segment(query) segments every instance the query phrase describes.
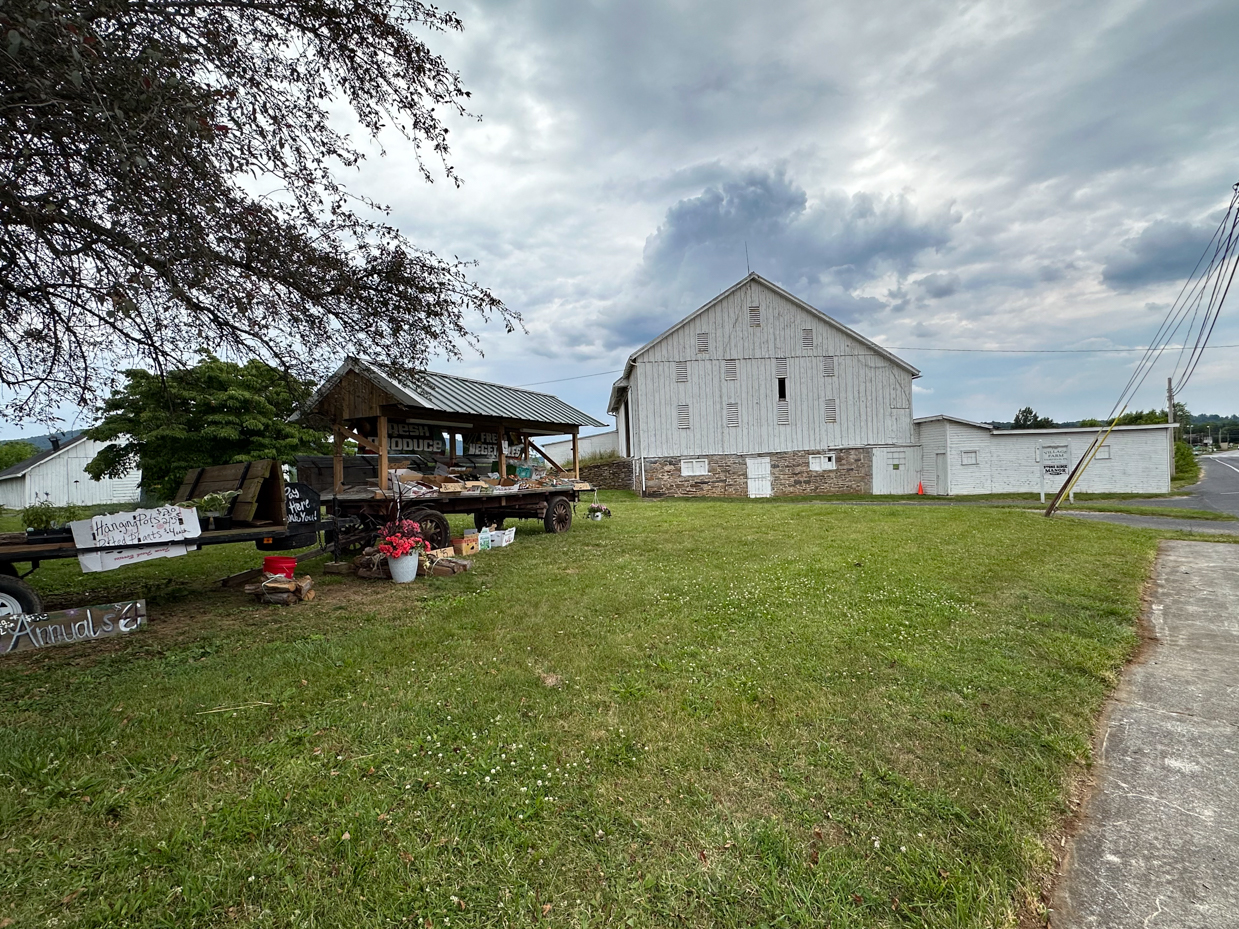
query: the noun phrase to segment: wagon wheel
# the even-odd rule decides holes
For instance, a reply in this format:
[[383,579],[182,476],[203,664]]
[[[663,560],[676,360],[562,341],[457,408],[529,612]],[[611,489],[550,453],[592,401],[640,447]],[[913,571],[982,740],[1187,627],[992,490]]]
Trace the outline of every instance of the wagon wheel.
[[498,529],[502,529],[504,524],[504,518],[490,516],[484,512],[474,512],[474,527],[480,531],[482,528],[493,525]]
[[555,496],[550,499],[544,519],[544,526],[547,533],[561,533],[567,531],[572,523],[573,512],[571,504],[567,498],[562,496]]
[[372,527],[359,530],[354,530],[347,533],[341,533],[339,537],[339,548],[341,557],[351,557],[361,553],[373,542],[375,531]]
[[423,537],[432,549],[439,549],[448,547],[451,543],[451,530],[448,521],[442,514],[435,510],[427,508],[416,508],[403,518],[414,520],[419,523]]

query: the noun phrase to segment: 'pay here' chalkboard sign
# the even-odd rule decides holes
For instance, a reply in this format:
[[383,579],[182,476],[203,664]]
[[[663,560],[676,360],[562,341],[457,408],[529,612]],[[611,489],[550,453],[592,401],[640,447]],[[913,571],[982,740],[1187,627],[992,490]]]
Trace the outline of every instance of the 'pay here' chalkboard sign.
[[319,519],[321,502],[319,493],[305,483],[290,483],[285,486],[286,517],[288,526],[311,524],[317,523]]

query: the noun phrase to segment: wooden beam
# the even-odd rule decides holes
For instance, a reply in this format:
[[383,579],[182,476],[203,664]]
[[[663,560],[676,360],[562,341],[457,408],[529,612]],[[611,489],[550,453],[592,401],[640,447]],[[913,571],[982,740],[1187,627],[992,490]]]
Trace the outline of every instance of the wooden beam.
[[377,428],[379,445],[378,452],[378,463],[379,489],[386,492],[387,488],[388,474],[388,419],[386,415],[379,414]]
[[498,458],[500,482],[507,478],[506,467],[505,440],[506,436],[502,422],[499,427],[498,438]]
[[562,467],[556,462],[542,449],[535,443],[534,444],[531,439],[528,445],[536,451],[551,465],[559,472],[565,474],[567,473],[566,469]]
[[343,451],[344,439],[342,427],[337,424],[333,431],[334,446],[333,457],[333,487],[337,494],[343,489]]
[[580,475],[579,430],[574,430],[572,434],[573,470],[573,474],[574,478],[579,479]]
[[377,454],[381,453],[378,445],[354,431],[341,425],[340,429],[341,433],[344,438],[351,438],[361,446]]

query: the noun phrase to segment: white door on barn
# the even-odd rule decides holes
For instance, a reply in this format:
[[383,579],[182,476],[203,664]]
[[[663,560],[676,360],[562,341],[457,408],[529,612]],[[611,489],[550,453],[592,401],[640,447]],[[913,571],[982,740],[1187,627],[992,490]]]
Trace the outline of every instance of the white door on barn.
[[772,484],[769,458],[750,458],[746,460],[747,473],[748,495],[751,498],[772,496]]
[[947,455],[944,453],[935,453],[935,494],[940,495],[947,495],[948,491],[947,460]]

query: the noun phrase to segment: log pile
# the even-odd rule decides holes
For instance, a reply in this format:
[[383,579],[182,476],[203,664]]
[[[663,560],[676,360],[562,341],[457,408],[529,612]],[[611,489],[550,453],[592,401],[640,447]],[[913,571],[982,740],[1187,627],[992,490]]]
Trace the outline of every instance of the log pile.
[[356,556],[353,560],[356,575],[361,578],[372,579],[390,579],[391,575],[386,556],[375,547],[367,547],[361,555]]
[[254,595],[261,602],[289,605],[301,601],[312,601],[316,596],[310,576],[288,578],[282,575],[268,575],[263,580],[245,585],[245,592]]

